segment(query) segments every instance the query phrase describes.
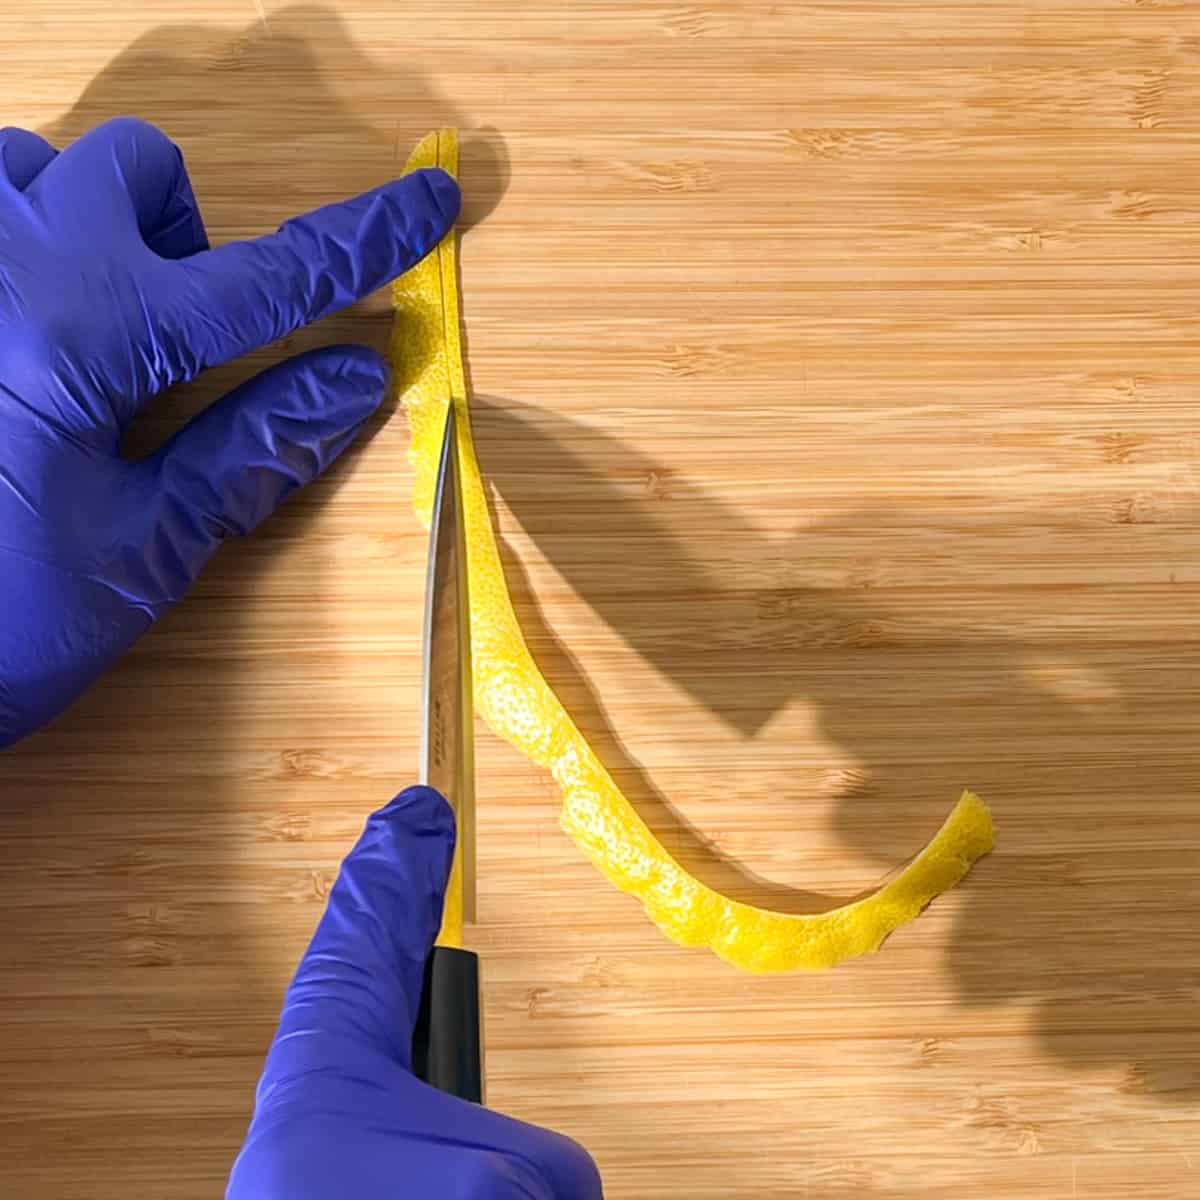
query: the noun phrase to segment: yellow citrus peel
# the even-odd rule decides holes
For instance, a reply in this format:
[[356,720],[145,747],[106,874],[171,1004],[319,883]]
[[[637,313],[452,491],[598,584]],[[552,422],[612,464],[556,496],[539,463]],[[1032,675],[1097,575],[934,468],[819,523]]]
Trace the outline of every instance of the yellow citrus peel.
[[[396,386],[411,423],[410,457],[415,469],[414,508],[426,527],[430,521],[441,440],[448,404],[455,404],[464,495],[476,705],[492,730],[552,774],[563,795],[562,827],[613,884],[637,897],[662,931],[681,945],[704,945],[737,967],[757,972],[827,967],[877,948],[894,929],[916,917],[933,898],[955,884],[994,843],[990,810],[976,795],[966,790],[938,833],[908,865],[871,895],[822,914],[796,915],[762,909],[719,894],[689,874],[671,856],[637,814],[564,709],[529,653],[512,606],[471,435],[460,326],[456,241],[453,233],[428,257],[394,283],[396,319],[391,348]],[[456,131],[443,129],[427,136],[412,153],[407,170],[438,166],[455,175],[459,163]],[[458,931],[443,929],[453,941]]]

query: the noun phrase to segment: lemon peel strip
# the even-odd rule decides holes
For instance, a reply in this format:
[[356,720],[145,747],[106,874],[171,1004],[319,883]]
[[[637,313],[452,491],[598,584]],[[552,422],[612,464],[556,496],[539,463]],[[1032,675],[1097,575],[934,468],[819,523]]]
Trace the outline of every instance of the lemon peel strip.
[[[390,349],[396,388],[410,419],[415,511],[428,528],[447,405],[455,404],[463,480],[476,704],[488,725],[535,763],[550,771],[562,793],[561,826],[613,885],[637,897],[664,934],[683,945],[704,945],[735,966],[756,972],[828,967],[877,948],[893,930],[916,917],[933,898],[958,882],[994,842],[990,810],[975,794],[965,791],[942,827],[916,858],[872,895],[821,914],[801,915],[775,912],[732,900],[695,879],[672,858],[629,803],[540,673],[525,643],[511,602],[471,434],[460,327],[456,240],[452,234],[429,256],[393,284],[396,316]],[[457,174],[458,150],[455,130],[439,130],[423,139],[411,156],[406,170],[435,166]]]

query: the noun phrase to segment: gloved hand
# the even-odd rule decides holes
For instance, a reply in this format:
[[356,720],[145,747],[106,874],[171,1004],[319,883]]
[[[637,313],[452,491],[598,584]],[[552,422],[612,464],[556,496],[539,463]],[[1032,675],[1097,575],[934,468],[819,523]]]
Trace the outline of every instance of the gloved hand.
[[412,1076],[410,1053],[426,961],[440,926],[443,896],[454,848],[453,816],[446,802],[432,788],[410,788],[369,819],[365,833],[344,863],[322,920],[286,996],[279,1029],[267,1059],[247,1140],[234,1166],[225,1200],[601,1200],[601,1182],[589,1156],[573,1141],[433,1090]]
[[140,121],[121,117],[90,132],[61,152],[21,129],[0,130],[0,749],[57,714],[185,592],[223,538],[253,529],[295,488],[313,479],[343,450],[386,393],[387,369],[379,355],[362,346],[333,346],[298,356],[258,375],[201,414],[154,456],[135,463],[120,458],[119,439],[134,414],[160,390],[290,332],[369,293],[422,258],[452,226],[460,206],[457,184],[442,171],[420,172],[286,223],[269,237],[210,249],[180,152],[163,133]]

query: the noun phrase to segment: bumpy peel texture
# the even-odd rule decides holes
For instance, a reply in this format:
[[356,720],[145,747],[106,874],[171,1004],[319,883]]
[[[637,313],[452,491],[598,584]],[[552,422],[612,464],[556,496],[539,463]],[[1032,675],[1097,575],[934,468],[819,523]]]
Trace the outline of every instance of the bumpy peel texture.
[[[672,858],[628,802],[540,673],[524,641],[509,596],[470,429],[460,326],[456,242],[452,234],[437,250],[393,285],[397,313],[391,348],[396,387],[410,420],[415,509],[422,523],[429,525],[441,438],[448,404],[456,405],[464,488],[476,704],[489,727],[551,773],[563,794],[562,827],[613,884],[639,898],[652,920],[671,938],[683,945],[705,945],[735,966],[758,972],[827,967],[878,947],[892,930],[916,917],[934,897],[960,881],[975,860],[993,847],[993,825],[988,807],[973,793],[965,791],[939,832],[910,864],[869,896],[820,915],[793,915],[766,910],[726,898],[695,879]],[[407,170],[436,166],[457,173],[457,137],[452,129],[427,135],[410,158]]]

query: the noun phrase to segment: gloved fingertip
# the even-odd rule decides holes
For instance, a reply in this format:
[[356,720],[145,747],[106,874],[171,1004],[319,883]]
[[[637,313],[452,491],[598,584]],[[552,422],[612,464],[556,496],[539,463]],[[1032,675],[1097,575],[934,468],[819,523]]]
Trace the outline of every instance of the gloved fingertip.
[[386,389],[392,371],[387,360],[382,354],[368,346],[359,344],[328,347],[328,354],[340,354],[344,374],[347,379],[360,383],[365,390],[378,392]]
[[449,803],[436,789],[422,785],[408,787],[371,816],[368,822],[373,825],[401,826],[408,831],[453,839],[455,835],[455,818]]
[[148,139],[166,139],[167,135],[156,126],[143,118],[127,113],[121,113],[107,119],[94,127],[94,131],[112,143],[122,142],[135,144]]
[[454,177],[439,168],[427,168],[406,175],[383,186],[374,196],[383,203],[375,208],[374,215],[383,219],[365,221],[361,228],[370,233],[362,242],[373,275],[378,271],[382,281],[406,270],[430,253],[450,232],[461,208],[461,195]]
[[441,168],[425,168],[413,173],[415,177],[421,179],[428,189],[434,207],[443,220],[447,231],[457,219],[461,208],[461,190],[456,178]]
[[162,529],[180,555],[197,559],[197,571],[223,536],[248,533],[270,515],[294,490],[315,480],[353,442],[387,394],[389,369],[379,354],[364,346],[344,345],[314,349],[266,369],[199,414],[149,461],[164,498]]
[[348,429],[355,428],[370,417],[378,408],[386,395],[391,373],[390,367],[381,354],[366,346],[351,344],[325,347],[300,357],[297,361],[312,372],[312,381],[317,387],[318,402],[315,407],[333,415],[336,424]]
[[23,191],[56,156],[57,150],[39,135],[15,126],[0,127],[0,174],[5,178],[19,191]]

